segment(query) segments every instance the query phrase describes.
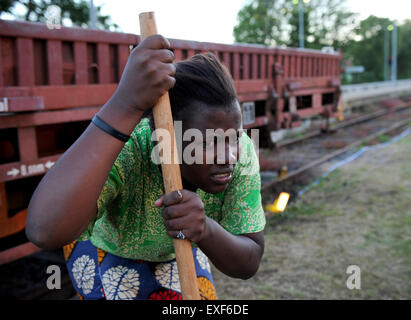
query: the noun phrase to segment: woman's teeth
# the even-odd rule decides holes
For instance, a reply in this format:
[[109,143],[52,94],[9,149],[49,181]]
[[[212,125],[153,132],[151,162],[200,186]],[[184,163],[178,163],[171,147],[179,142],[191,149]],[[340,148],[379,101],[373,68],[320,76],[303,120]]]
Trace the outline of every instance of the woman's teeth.
[[215,174],[214,176],[218,178],[224,178],[229,176],[231,174],[229,173],[226,173],[222,174]]

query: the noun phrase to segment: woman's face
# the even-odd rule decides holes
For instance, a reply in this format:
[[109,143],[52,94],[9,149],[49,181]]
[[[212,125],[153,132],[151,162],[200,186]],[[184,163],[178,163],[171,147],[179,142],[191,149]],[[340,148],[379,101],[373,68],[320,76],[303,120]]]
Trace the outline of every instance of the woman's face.
[[[224,191],[227,187],[232,178],[232,173],[239,156],[239,148],[238,139],[242,131],[242,121],[240,108],[237,101],[233,106],[227,107],[208,107],[198,102],[183,120],[182,129],[186,136],[182,143],[183,151],[183,158],[181,168],[184,188],[191,189],[199,188],[209,193],[216,194]],[[190,134],[189,129],[198,129],[193,131],[198,133],[196,138],[192,137],[191,140],[187,141]],[[192,162],[195,154],[199,161],[195,161],[192,165],[187,158],[190,157]]]

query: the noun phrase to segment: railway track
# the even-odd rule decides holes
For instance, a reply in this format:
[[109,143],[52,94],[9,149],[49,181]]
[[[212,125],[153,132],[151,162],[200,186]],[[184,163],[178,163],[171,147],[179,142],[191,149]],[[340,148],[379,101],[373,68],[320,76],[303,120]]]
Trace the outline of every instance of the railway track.
[[[325,134],[319,129],[297,138],[285,140],[277,144],[277,148],[273,150],[266,150],[260,157],[265,163],[266,170],[262,170],[262,191],[263,201],[273,200],[272,196],[281,191],[286,191],[292,194],[296,194],[298,188],[306,185],[312,176],[306,173],[326,162],[345,154],[365,143],[385,136],[398,131],[407,126],[411,123],[411,101],[394,108],[381,109],[368,114],[362,115],[330,127],[331,132]],[[51,251],[42,251],[7,264],[0,266],[0,297],[16,299],[72,299],[75,293],[68,275],[61,250]],[[46,288],[47,275],[46,268],[50,265],[58,265],[61,270],[61,290],[50,290]],[[288,174],[279,178],[277,174],[278,169],[285,166],[288,170]]]
[[331,128],[330,132],[325,134],[319,130],[308,133],[300,137],[283,141],[277,144],[277,148],[273,150],[260,152],[262,190],[263,202],[274,201],[273,196],[283,191],[296,195],[299,189],[310,181],[316,176],[315,170],[318,166],[351,152],[362,145],[369,143],[382,142],[411,123],[411,100],[393,108],[387,108],[340,123]]

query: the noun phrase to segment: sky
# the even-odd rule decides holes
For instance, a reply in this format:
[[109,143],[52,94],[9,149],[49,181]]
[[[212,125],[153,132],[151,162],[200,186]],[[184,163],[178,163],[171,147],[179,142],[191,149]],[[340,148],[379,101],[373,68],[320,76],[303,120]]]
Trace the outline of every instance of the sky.
[[167,37],[188,40],[193,40],[223,43],[232,43],[233,39],[232,32],[237,20],[237,13],[242,7],[246,0],[177,0],[170,1],[162,0],[94,0],[95,5],[105,4],[103,8],[102,13],[111,15],[113,22],[117,23],[124,32],[136,33],[140,33],[138,14],[142,12],[155,11],[158,32]]
[[[173,38],[222,43],[234,43],[233,28],[237,22],[237,12],[250,0],[176,0],[172,1],[162,0],[94,0],[95,5],[104,4],[102,12],[111,15],[113,21],[119,25],[122,31],[139,34],[138,14],[147,11],[155,11],[157,25],[159,33],[169,38]],[[411,0],[346,0],[347,7],[354,12],[358,12],[361,19],[367,18],[370,14],[397,20],[411,19]]]
[[[237,22],[237,13],[249,0],[125,0],[94,0],[94,5],[103,5],[102,13],[112,17],[112,21],[119,25],[121,31],[131,33],[140,34],[138,18],[138,13],[149,11],[155,11],[158,30],[164,37],[230,44],[234,42],[233,29]],[[359,13],[359,18],[364,19],[372,14],[381,17],[385,17],[400,21],[411,18],[411,0],[347,0],[346,5],[351,11]]]

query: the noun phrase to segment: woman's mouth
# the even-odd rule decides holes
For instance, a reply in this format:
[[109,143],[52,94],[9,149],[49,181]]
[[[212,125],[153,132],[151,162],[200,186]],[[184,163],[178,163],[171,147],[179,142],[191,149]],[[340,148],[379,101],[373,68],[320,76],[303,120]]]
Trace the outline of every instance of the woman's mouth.
[[229,183],[232,178],[232,172],[228,172],[226,173],[214,174],[210,176],[210,178],[213,182],[217,184],[222,185]]

